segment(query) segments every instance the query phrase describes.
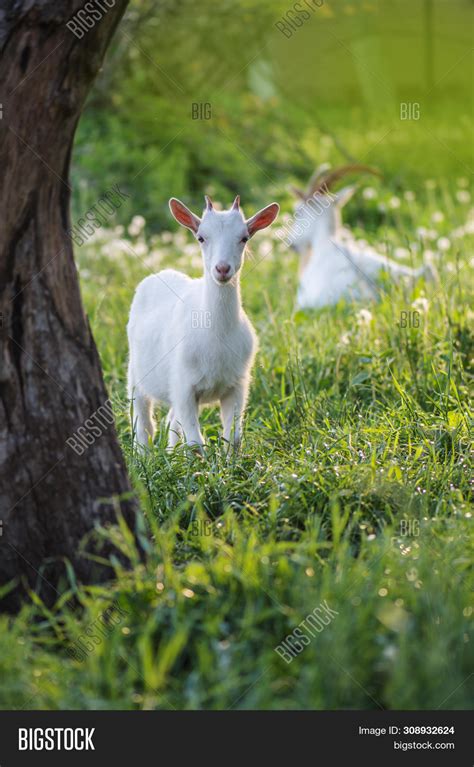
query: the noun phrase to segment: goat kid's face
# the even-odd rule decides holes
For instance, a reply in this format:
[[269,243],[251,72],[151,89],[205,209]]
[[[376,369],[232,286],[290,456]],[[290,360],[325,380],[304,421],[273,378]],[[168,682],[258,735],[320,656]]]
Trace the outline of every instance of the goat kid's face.
[[278,203],[272,203],[257,213],[249,219],[245,219],[240,208],[240,200],[237,196],[230,211],[215,211],[210,198],[206,197],[206,207],[201,218],[192,213],[184,204],[175,198],[171,198],[169,202],[171,213],[180,224],[188,228],[193,232],[201,247],[205,271],[219,287],[228,283],[239,271],[243,262],[243,255],[247,241],[258,231],[270,225],[275,219],[279,211]]
[[285,238],[288,245],[298,252],[302,252],[311,245],[313,241],[319,237],[330,237],[335,234],[341,223],[341,217],[340,210],[354,194],[356,186],[342,188],[337,194],[329,191],[323,194],[316,193],[303,201],[296,204],[290,229]]

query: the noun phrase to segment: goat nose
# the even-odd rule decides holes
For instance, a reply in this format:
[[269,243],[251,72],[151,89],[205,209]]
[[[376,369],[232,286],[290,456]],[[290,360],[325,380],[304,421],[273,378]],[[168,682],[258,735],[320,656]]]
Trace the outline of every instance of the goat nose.
[[222,276],[224,277],[228,275],[231,269],[230,265],[223,262],[218,262],[215,267],[217,272]]

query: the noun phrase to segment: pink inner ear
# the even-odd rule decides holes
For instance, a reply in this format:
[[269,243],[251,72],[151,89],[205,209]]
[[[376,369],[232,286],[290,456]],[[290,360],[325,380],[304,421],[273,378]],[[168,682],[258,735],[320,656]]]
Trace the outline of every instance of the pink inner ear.
[[184,226],[189,228],[196,232],[197,229],[197,223],[195,218],[193,214],[183,205],[178,202],[173,200],[170,204],[173,214],[178,222]]
[[248,221],[248,228],[250,236],[255,233],[255,232],[268,226],[274,221],[279,211],[279,206],[276,204],[272,204],[261,211]]

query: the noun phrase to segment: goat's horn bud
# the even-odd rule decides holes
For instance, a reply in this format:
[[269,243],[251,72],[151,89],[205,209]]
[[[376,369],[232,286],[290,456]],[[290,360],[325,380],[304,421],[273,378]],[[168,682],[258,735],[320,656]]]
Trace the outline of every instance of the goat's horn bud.
[[238,194],[235,198],[235,199],[232,206],[232,210],[238,210],[240,205],[240,197]]
[[212,210],[213,208],[213,204],[211,198],[207,195],[205,195],[206,207],[207,210]]

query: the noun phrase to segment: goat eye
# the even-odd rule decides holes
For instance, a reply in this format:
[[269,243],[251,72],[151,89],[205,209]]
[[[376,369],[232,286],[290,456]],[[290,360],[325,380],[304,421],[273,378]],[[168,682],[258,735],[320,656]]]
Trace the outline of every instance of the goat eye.
[[242,237],[240,241],[241,243],[245,243],[247,242],[249,238],[247,236],[243,236],[245,237]]
[[200,243],[204,243],[205,240],[204,239],[202,236],[198,236],[197,238]]

